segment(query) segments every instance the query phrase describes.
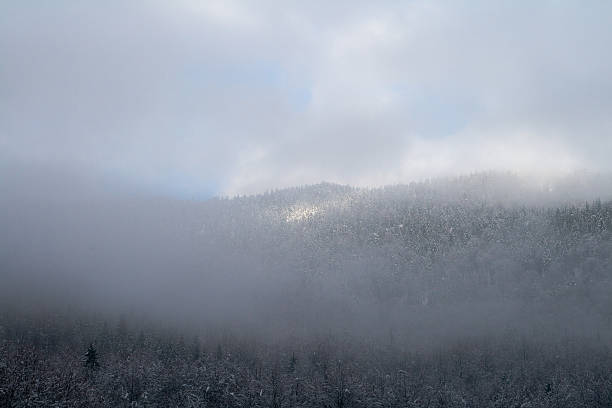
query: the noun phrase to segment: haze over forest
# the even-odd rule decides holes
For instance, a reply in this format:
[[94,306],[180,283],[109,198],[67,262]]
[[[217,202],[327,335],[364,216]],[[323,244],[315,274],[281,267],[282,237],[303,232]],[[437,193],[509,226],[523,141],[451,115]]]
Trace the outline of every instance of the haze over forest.
[[578,174],[541,185],[508,173],[479,173],[473,175],[371,189],[356,188],[327,183],[268,192],[258,195],[197,201],[89,191],[75,195],[46,191],[43,198],[37,191],[23,191],[23,182],[14,183],[14,190],[2,200],[2,257],[4,264],[3,300],[20,308],[81,307],[83,312],[133,313],[142,318],[169,318],[169,322],[197,324],[198,329],[209,323],[266,331],[277,326],[286,334],[292,330],[350,330],[355,323],[359,332],[372,324],[383,324],[385,333],[396,324],[389,309],[406,318],[408,311],[430,305],[451,304],[466,307],[465,319],[480,321],[483,302],[517,307],[522,301],[564,300],[566,296],[582,293],[584,302],[596,301],[586,287],[601,292],[601,312],[606,311],[609,256],[610,199],[612,195],[612,177]]
[[50,3],[4,1],[0,5],[0,407],[610,407],[612,399],[612,111],[611,5],[605,2],[496,2],[484,1],[338,2],[148,1],[85,3],[70,0]]

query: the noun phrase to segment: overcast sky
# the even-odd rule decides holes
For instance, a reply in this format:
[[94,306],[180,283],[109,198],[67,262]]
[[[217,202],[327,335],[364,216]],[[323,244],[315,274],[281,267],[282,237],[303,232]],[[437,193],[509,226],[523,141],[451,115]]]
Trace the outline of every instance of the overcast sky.
[[552,174],[580,169],[611,171],[612,163],[612,1],[365,1],[202,1],[198,0],[148,1],[48,1],[8,0],[0,2],[0,160],[19,166],[54,166],[164,194],[199,197],[215,194],[253,193],[273,188],[327,181],[372,186],[489,169]]

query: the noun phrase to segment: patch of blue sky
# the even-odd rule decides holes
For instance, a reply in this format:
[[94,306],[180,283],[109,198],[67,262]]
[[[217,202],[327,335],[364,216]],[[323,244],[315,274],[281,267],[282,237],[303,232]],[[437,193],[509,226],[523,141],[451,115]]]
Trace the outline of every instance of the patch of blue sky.
[[197,177],[196,175],[175,170],[165,172],[160,178],[149,186],[150,191],[156,193],[173,197],[180,199],[191,200],[205,200],[218,195],[220,188],[219,184],[215,181]]
[[192,92],[209,88],[226,87],[242,87],[263,90],[268,89],[276,91],[284,95],[287,99],[288,104],[297,111],[304,111],[309,105],[312,98],[311,89],[306,82],[290,78],[290,76],[280,63],[264,60],[250,62],[214,64],[203,61],[197,62],[187,65],[183,73],[185,87]]
[[240,86],[263,87],[276,87],[280,85],[284,76],[283,68],[277,63],[266,61],[251,62],[219,63],[204,61],[196,61],[185,66],[183,76],[185,83],[192,86]]
[[291,105],[295,110],[299,111],[303,111],[307,109],[311,102],[312,98],[312,93],[311,88],[307,87],[292,87],[288,94],[288,98]]
[[220,184],[211,178],[200,177],[196,174],[176,169],[167,169],[143,176],[121,168],[106,168],[95,179],[99,187],[105,191],[118,192],[125,194],[137,196],[161,196],[187,200],[206,200],[218,195],[221,190]]
[[469,95],[461,94],[453,90],[428,88],[398,84],[391,88],[403,107],[414,131],[425,137],[432,138],[444,138],[457,133],[469,125],[478,111],[478,104]]

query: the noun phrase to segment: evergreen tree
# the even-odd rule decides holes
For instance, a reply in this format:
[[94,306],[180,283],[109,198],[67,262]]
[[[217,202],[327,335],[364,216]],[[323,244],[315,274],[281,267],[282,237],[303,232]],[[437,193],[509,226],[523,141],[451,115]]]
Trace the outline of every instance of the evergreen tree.
[[85,366],[91,369],[96,369],[100,366],[98,361],[97,352],[95,348],[91,342],[90,344],[87,351],[85,355],[85,363],[84,361]]
[[199,336],[195,336],[192,343],[191,350],[192,360],[195,361],[201,358],[201,350],[200,341],[198,337]]
[[288,370],[292,373],[295,372],[297,363],[297,359],[294,352],[293,351],[289,362]]
[[146,338],[143,330],[141,330],[137,339],[136,343],[139,348],[144,348],[146,344]]
[[223,358],[223,351],[221,345],[222,344],[218,344],[217,346],[216,355],[216,359],[218,360],[222,360]]
[[121,314],[116,330],[116,334],[121,341],[125,340],[128,334],[127,323],[125,317]]

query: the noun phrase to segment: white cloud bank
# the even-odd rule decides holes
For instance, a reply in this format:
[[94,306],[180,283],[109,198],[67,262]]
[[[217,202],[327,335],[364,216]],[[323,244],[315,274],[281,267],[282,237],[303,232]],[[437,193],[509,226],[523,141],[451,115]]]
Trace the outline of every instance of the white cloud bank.
[[146,1],[89,3],[76,1],[36,2],[14,0],[0,4],[0,160],[69,165],[121,181],[178,194],[217,193],[245,193],[324,180],[359,185],[379,185],[480,170],[499,169],[523,172],[554,173],[583,169],[612,171],[612,73],[610,2],[506,2],[474,1],[348,2]]

